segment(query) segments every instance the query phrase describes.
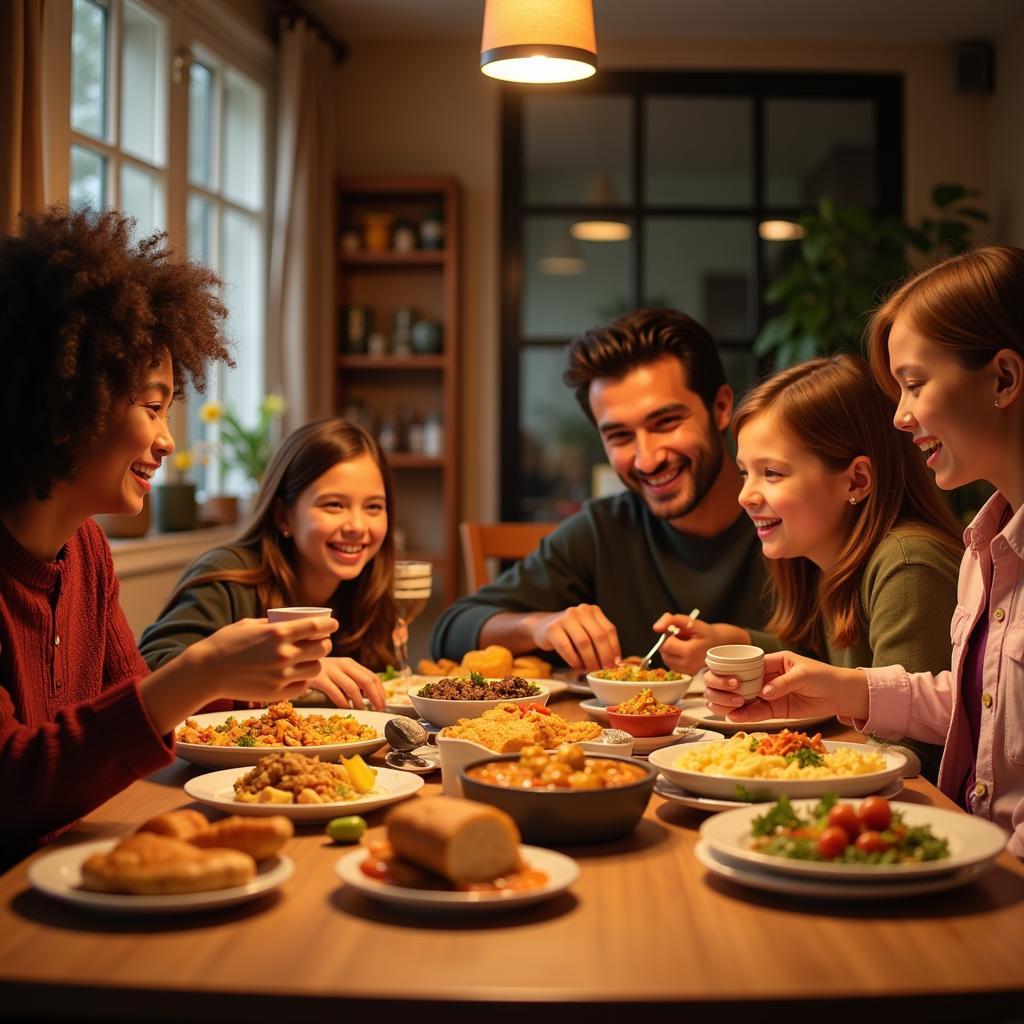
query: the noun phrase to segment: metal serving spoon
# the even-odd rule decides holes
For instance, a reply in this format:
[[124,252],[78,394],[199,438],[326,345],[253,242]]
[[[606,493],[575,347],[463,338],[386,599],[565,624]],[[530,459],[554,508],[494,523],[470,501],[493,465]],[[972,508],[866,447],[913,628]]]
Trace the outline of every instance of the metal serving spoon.
[[435,767],[431,762],[410,752],[414,749],[428,743],[428,735],[425,729],[416,721],[408,717],[397,717],[385,722],[384,735],[391,749],[385,758],[385,763],[394,768],[403,769],[410,767],[424,769]]
[[[640,663],[639,670],[642,671],[647,667],[654,655],[668,638],[670,636],[674,636],[680,634],[680,629],[674,625],[669,625],[666,630],[658,639]],[[700,613],[699,608],[694,608],[689,615],[691,621],[699,617]]]

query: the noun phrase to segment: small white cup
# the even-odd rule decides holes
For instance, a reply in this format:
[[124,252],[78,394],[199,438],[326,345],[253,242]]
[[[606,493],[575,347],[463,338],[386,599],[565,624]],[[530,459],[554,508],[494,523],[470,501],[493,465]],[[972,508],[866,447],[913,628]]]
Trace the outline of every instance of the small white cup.
[[723,645],[709,649],[706,656],[707,667],[720,676],[738,678],[739,684],[736,692],[748,703],[756,698],[762,688],[764,671],[764,650],[752,645]]
[[267,614],[268,621],[272,623],[288,621],[305,618],[326,616],[333,617],[333,609],[328,607],[285,607],[268,609]]

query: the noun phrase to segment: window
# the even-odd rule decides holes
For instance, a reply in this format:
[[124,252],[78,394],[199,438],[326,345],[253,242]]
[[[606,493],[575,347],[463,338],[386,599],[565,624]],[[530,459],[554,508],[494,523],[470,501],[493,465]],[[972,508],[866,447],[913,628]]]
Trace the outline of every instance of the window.
[[[228,405],[244,418],[255,415],[265,389],[265,362],[263,352],[266,243],[265,159],[252,159],[265,154],[265,94],[257,84],[203,50],[197,51],[189,70],[189,140],[187,222],[188,252],[217,271],[228,284],[224,299],[231,313],[231,332],[237,344],[235,371],[219,367],[208,397]],[[240,492],[247,484],[238,470],[224,474],[215,462],[200,474],[206,490]],[[189,402],[189,436],[198,437],[203,434],[198,415],[199,401]]]
[[166,19],[131,0],[74,0],[72,31],[71,172],[69,195],[72,204],[119,208],[137,217],[140,233],[166,229],[167,185],[166,181],[168,49]]
[[750,348],[768,312],[761,298],[768,283],[785,265],[794,242],[761,238],[760,225],[769,220],[790,221],[825,197],[894,214],[902,212],[902,83],[896,75],[756,74],[611,72],[571,87],[507,87],[503,92],[502,519],[557,519],[575,510],[583,500],[607,486],[603,452],[594,429],[561,381],[569,341],[583,330],[639,306],[672,306],[703,322],[717,339],[730,383],[742,392],[760,372]]
[[[234,344],[235,370],[217,366],[204,399],[227,403],[244,420],[254,417],[265,390],[265,305],[269,223],[267,131],[269,60],[234,51],[228,38],[246,34],[212,4],[202,8],[172,0],[73,0],[70,29],[71,63],[69,197],[72,204],[121,209],[137,218],[139,235],[166,229],[173,245],[213,268],[225,282],[223,298],[230,312],[228,332]],[[211,434],[199,421],[197,396],[191,396],[176,416],[175,436],[180,449]],[[245,479],[224,473],[215,461],[194,473],[201,489],[243,491]],[[197,13],[211,22],[195,22]]]

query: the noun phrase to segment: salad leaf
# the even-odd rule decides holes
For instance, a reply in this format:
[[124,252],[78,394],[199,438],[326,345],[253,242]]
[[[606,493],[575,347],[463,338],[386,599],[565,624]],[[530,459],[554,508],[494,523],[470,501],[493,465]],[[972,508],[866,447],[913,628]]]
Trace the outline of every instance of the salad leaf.
[[764,814],[754,819],[752,823],[752,835],[756,837],[771,835],[777,828],[794,828],[803,824],[796,814],[787,795],[783,793],[774,805]]

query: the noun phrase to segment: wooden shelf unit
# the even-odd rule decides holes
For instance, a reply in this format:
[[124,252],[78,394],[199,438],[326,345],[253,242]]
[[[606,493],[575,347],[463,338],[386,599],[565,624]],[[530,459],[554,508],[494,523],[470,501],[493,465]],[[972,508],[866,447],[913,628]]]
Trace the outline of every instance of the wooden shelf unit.
[[[375,177],[341,178],[337,188],[339,230],[360,225],[364,213],[390,213],[417,225],[431,211],[441,211],[444,224],[444,248],[438,249],[338,252],[336,260],[336,409],[341,415],[356,402],[364,409],[374,433],[380,417],[441,414],[443,437],[439,455],[398,449],[387,455],[395,477],[397,526],[405,536],[405,548],[398,557],[423,558],[435,564],[434,596],[424,618],[453,602],[458,594],[458,446],[461,426],[458,377],[461,189],[454,177]],[[373,355],[347,350],[344,312],[354,305],[371,310],[374,330],[385,334],[390,343],[394,310],[404,307],[415,309],[417,317],[441,323],[444,334],[441,354]]]

